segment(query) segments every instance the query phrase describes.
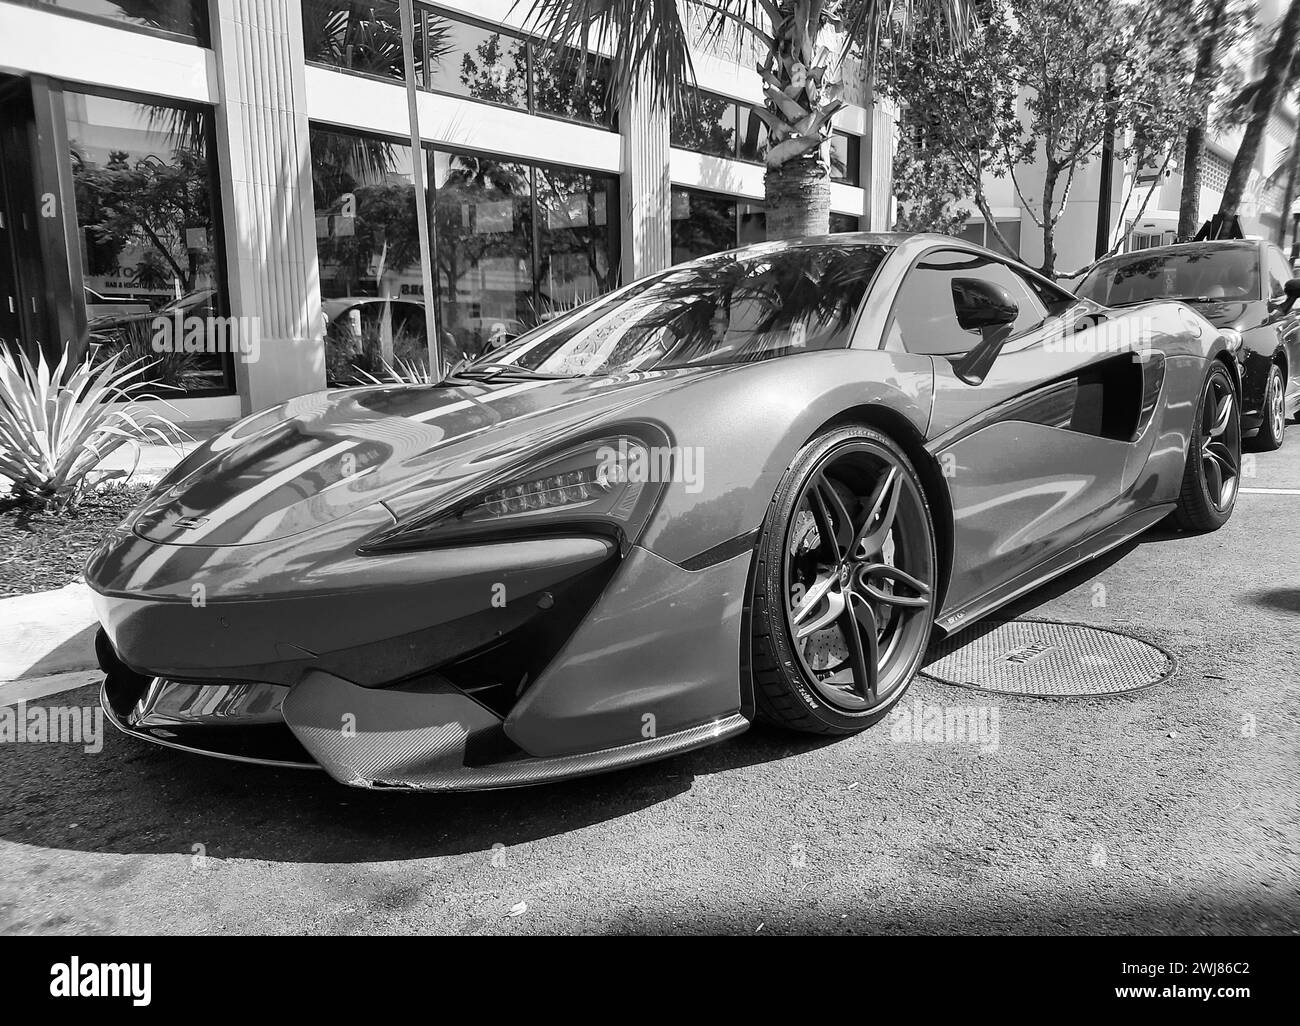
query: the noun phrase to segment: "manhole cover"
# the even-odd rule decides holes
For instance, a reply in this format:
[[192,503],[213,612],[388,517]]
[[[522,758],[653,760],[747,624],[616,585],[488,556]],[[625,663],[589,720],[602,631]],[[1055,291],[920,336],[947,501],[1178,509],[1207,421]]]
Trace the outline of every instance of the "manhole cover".
[[1076,624],[1028,620],[978,624],[936,643],[923,674],[943,683],[997,693],[1050,698],[1107,696],[1141,690],[1168,679],[1177,667],[1173,656],[1145,642],[1111,630]]

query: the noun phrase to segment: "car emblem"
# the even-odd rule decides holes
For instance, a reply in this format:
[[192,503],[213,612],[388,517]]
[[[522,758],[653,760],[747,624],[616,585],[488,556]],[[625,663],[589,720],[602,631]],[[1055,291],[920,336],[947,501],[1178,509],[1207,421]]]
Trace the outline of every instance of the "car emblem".
[[197,528],[209,522],[207,517],[188,516],[179,518],[174,522],[173,527],[179,530],[187,530]]

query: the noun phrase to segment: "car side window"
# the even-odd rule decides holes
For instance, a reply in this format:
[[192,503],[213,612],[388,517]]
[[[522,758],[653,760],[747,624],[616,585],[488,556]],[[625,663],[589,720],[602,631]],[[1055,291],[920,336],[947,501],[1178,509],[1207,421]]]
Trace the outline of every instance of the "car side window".
[[1267,298],[1276,298],[1284,294],[1286,282],[1294,276],[1290,266],[1282,252],[1275,248],[1268,249],[1267,265],[1268,283]]
[[1019,306],[1019,313],[1011,335],[1012,340],[1041,325],[1048,316],[1047,308],[1037,291],[1011,267],[997,259],[976,253],[952,250],[929,253],[909,271],[896,295],[891,322],[885,335],[887,348],[901,348],[914,355],[953,356],[965,354],[980,341],[980,333],[962,329],[957,321],[952,299],[951,284],[954,278],[973,277],[992,282],[1004,288]]

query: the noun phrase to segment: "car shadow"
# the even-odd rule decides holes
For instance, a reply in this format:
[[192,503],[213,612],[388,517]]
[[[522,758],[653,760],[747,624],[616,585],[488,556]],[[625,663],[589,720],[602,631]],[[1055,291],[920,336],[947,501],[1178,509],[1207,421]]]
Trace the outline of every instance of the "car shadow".
[[[133,854],[190,854],[284,862],[365,863],[484,852],[498,845],[512,846],[567,833],[644,810],[689,791],[699,777],[786,759],[834,744],[841,739],[788,733],[759,724],[736,739],[658,762],[598,776],[516,790],[449,794],[360,791],[341,786],[320,772],[259,767],[195,756],[160,748],[122,736],[105,723],[101,751],[92,753],[73,743],[0,744],[0,839],[40,848]],[[1024,616],[1122,560],[1140,541],[1132,541],[1032,592],[997,613],[998,621]],[[97,707],[96,688],[85,688],[45,700],[45,705]]]

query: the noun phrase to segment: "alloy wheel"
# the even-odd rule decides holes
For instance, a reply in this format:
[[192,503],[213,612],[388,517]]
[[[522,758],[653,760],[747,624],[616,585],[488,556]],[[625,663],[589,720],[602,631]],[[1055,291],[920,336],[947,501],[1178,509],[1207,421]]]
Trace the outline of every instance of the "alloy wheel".
[[1272,421],[1273,439],[1282,439],[1285,429],[1285,385],[1280,369],[1275,364],[1270,372],[1270,385],[1269,390],[1270,404],[1269,415]]
[[787,625],[803,674],[825,701],[842,710],[858,714],[888,703],[905,685],[917,643],[924,644],[933,615],[934,573],[923,505],[912,478],[890,451],[867,440],[833,450],[807,478],[795,507],[786,542],[785,582]]
[[1240,427],[1235,396],[1231,383],[1223,377],[1212,377],[1203,407],[1200,457],[1209,498],[1217,510],[1224,512],[1232,506],[1238,485],[1241,445]]

